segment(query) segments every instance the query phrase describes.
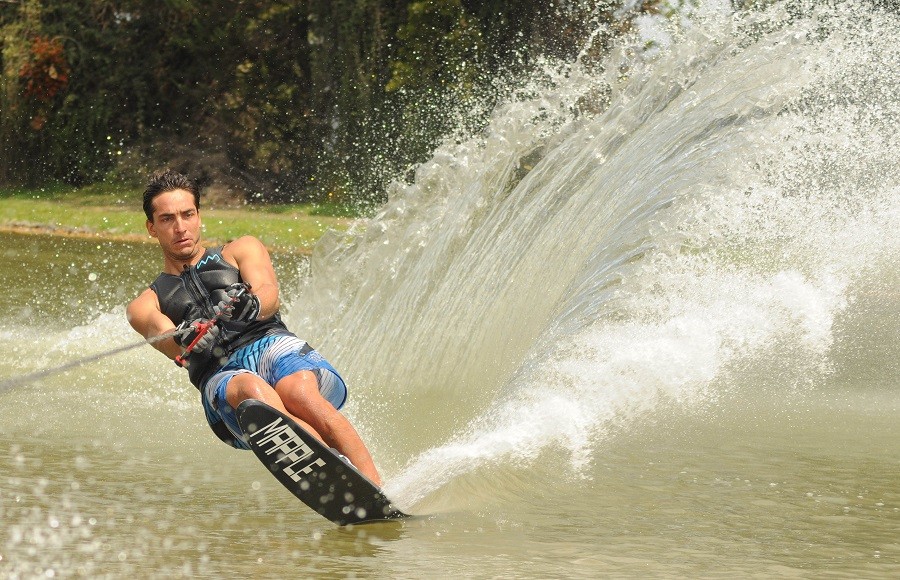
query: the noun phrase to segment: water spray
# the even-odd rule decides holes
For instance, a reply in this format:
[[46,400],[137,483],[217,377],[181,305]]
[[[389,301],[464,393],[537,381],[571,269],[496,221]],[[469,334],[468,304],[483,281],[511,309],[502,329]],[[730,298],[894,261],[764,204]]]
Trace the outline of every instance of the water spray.
[[[55,367],[38,371],[19,377],[11,378],[0,381],[0,394],[17,386],[21,386],[32,383],[43,378],[64,372],[77,367],[104,359],[117,354],[135,349],[148,344],[152,345],[163,340],[191,332],[196,328],[199,332],[194,339],[175,360],[176,364],[181,367],[185,366],[186,360],[199,341],[220,319],[224,309],[208,320],[183,329],[177,329],[124,346],[81,358]],[[250,291],[250,285],[245,283],[242,288],[229,299],[228,306],[233,306],[245,292]]]
[[124,346],[100,353],[88,356],[51,368],[38,371],[19,377],[7,379],[0,381],[0,394],[14,387],[29,384],[46,377],[61,373],[80,366],[101,360],[120,353],[135,349],[144,345],[151,344],[189,332],[191,327],[179,330],[175,330]]

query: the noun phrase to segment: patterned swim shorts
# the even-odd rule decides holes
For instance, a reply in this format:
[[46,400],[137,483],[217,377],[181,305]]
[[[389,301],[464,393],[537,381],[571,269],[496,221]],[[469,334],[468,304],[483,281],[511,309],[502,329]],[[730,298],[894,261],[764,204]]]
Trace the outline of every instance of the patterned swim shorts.
[[207,420],[211,426],[222,420],[236,439],[231,444],[237,448],[250,449],[241,439],[242,433],[234,410],[228,403],[225,395],[228,382],[234,376],[244,373],[253,373],[273,387],[281,379],[296,372],[306,370],[312,371],[318,379],[320,394],[339,410],[347,400],[347,386],[332,365],[304,341],[292,335],[275,335],[264,337],[235,351],[229,358],[227,363],[205,383],[202,391],[202,400]]

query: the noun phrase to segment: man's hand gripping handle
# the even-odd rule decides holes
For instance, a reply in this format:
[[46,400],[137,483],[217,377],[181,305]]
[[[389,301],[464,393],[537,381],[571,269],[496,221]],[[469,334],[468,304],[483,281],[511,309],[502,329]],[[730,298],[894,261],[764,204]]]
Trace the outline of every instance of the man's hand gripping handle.
[[[190,344],[184,350],[181,355],[177,356],[173,361],[180,367],[184,367],[187,361],[187,358],[201,340],[220,319],[222,314],[217,314],[207,321],[203,322],[197,322],[191,325],[197,330],[197,334]],[[243,287],[229,298],[229,305],[233,305],[238,302],[243,294],[250,291],[251,286],[247,283],[243,283]]]

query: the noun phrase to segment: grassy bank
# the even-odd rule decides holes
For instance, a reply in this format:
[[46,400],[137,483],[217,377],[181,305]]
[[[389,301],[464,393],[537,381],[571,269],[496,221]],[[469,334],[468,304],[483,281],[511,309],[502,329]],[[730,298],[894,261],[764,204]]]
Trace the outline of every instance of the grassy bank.
[[[0,230],[119,239],[152,241],[145,228],[146,219],[142,211],[140,191],[107,185],[77,189],[62,187],[50,189],[16,190],[0,190]],[[346,229],[353,218],[343,217],[347,211],[341,207],[326,208],[310,205],[240,206],[220,204],[219,207],[202,203],[201,212],[204,228],[204,240],[210,243],[222,243],[245,234],[255,235],[269,247],[299,251],[309,251],[322,234],[329,228]]]

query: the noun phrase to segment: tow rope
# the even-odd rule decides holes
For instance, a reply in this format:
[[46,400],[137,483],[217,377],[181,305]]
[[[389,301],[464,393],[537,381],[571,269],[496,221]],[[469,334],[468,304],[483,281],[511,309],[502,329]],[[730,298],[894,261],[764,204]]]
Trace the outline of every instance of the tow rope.
[[[176,329],[135,343],[85,357],[51,368],[30,373],[20,377],[11,378],[0,381],[0,394],[17,386],[21,386],[32,383],[45,377],[53,375],[124,352],[149,344],[153,344],[160,341],[193,331],[194,327],[190,326],[180,330]],[[197,324],[198,334],[194,339],[175,360],[177,366],[184,366],[186,359],[199,341],[220,318],[224,309],[206,322]],[[244,293],[250,291],[250,285],[245,283],[242,290],[230,297],[229,306],[234,305]]]

